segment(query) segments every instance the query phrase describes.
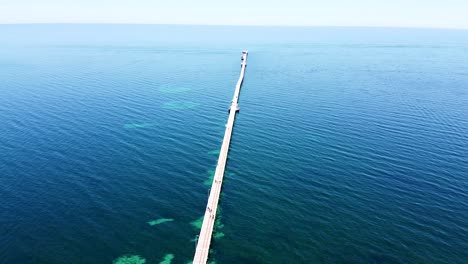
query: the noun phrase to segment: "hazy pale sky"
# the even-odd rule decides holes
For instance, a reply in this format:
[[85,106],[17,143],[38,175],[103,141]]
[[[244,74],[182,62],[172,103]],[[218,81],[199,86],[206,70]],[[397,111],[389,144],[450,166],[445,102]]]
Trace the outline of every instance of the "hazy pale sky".
[[353,26],[428,27],[447,28],[463,28],[468,29],[468,0],[313,0],[240,0],[234,1],[210,0],[72,0],[0,0],[0,23],[135,23],[168,24],[251,25],[302,25]]

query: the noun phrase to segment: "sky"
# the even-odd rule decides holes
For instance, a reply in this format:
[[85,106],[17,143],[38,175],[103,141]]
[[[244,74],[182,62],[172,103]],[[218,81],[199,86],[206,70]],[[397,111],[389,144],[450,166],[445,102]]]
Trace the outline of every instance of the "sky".
[[214,25],[248,25],[323,26],[363,26],[448,28],[459,28],[468,29],[468,0],[306,0],[239,0],[235,1],[221,0],[105,0],[0,0],[0,24],[31,23],[124,23],[159,24],[191,24]]

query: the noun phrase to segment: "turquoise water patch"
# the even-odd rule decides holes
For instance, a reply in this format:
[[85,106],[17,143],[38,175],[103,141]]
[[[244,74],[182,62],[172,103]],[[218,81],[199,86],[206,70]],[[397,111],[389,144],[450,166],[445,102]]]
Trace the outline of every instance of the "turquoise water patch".
[[224,224],[222,224],[221,219],[222,221],[221,212],[221,207],[218,207],[216,214],[216,219],[214,225],[214,233],[213,237],[216,239],[219,239],[225,236],[226,235],[222,232],[221,231],[222,228],[224,228]]
[[221,223],[221,220],[217,220],[220,218],[217,218],[216,222],[215,220],[215,229],[220,229],[224,228],[224,224]]
[[143,258],[137,255],[124,255],[126,256],[122,256],[117,259],[113,261],[113,264],[142,264],[146,263],[146,260]]
[[215,149],[217,150],[212,150],[208,151],[208,154],[211,155],[219,155],[220,153],[220,149]]
[[201,229],[204,217],[205,216],[201,216],[201,217],[189,223],[193,226],[193,227],[197,229]]
[[187,101],[170,101],[172,102],[167,102],[163,104],[162,108],[166,109],[177,110],[183,110],[192,109],[197,107],[201,104],[195,102]]
[[167,85],[164,85],[160,86],[158,90],[163,93],[167,93],[171,94],[178,93],[182,93],[187,92],[191,90],[191,88],[184,86],[180,86],[165,84]]
[[208,171],[209,177],[208,179],[207,177],[206,181],[205,179],[203,183],[205,186],[211,186],[212,183],[214,178],[215,172],[215,170],[210,170]]
[[160,219],[159,219],[147,222],[150,226],[153,226],[161,224],[166,222],[170,222],[174,221],[174,219],[168,218],[162,218]]
[[145,128],[154,126],[156,124],[150,123],[128,123],[130,124],[125,124],[123,127],[126,129],[132,129]]
[[174,255],[172,254],[166,254],[163,260],[163,261],[160,262],[160,264],[170,264],[174,258]]
[[220,207],[218,207],[216,219],[214,224],[214,228],[217,232],[218,231],[224,227],[224,224],[221,223],[221,215],[220,211],[221,211]]
[[216,239],[219,239],[225,236],[226,235],[222,232],[217,232],[212,236]]

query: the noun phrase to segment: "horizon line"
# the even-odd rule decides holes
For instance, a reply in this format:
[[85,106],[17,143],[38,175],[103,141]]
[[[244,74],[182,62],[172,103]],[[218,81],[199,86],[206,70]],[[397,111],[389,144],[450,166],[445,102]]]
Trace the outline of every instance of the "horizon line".
[[391,26],[377,25],[373,26],[365,25],[278,25],[256,24],[207,24],[199,23],[190,24],[164,23],[152,23],[130,22],[19,22],[17,23],[0,23],[0,25],[138,25],[181,26],[208,26],[219,27],[221,26],[244,27],[308,27],[312,28],[312,27],[345,28],[375,28],[398,29],[429,29],[452,30],[468,30],[468,27],[443,27],[421,26]]

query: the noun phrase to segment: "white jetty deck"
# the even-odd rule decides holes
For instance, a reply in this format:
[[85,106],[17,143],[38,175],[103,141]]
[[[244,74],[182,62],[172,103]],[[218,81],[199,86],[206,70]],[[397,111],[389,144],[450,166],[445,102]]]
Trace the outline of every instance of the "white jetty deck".
[[229,148],[236,112],[239,110],[238,101],[240,90],[243,82],[247,61],[248,51],[242,51],[242,60],[240,77],[237,83],[233,99],[229,111],[229,116],[224,136],[212,185],[201,229],[199,236],[195,254],[193,264],[206,264],[208,259],[209,252],[216,215],[222,184]]

